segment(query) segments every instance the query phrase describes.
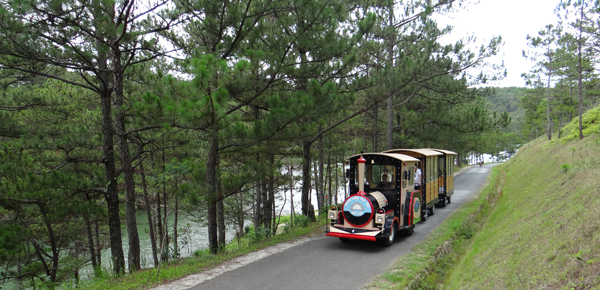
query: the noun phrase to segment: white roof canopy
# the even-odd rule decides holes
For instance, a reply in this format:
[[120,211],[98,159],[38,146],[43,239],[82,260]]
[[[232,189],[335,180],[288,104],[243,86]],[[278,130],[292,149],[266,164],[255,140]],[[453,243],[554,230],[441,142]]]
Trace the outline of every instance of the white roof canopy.
[[[411,162],[418,162],[419,160],[413,157],[407,155],[395,153],[387,153],[383,152],[385,153],[363,153],[362,155],[365,156],[381,156],[393,158],[404,162],[406,161]],[[346,158],[345,160],[352,159],[352,158],[360,156],[361,154],[357,154]]]

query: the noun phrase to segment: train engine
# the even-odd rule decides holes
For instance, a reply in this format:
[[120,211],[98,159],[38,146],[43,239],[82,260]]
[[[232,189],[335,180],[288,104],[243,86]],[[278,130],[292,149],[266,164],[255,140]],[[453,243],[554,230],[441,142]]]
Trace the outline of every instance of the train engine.
[[350,195],[342,205],[334,206],[328,212],[327,236],[338,237],[343,242],[354,239],[373,241],[378,241],[387,246],[392,244],[397,233],[402,232],[412,234],[415,224],[421,220],[421,191],[414,191],[414,168],[418,159],[403,154],[387,153],[367,153],[348,157],[347,162],[351,168],[346,172],[349,179],[349,189]]

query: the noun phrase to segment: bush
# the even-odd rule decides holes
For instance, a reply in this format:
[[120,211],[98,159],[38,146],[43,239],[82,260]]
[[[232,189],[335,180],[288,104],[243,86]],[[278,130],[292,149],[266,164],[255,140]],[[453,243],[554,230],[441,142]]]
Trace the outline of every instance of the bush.
[[319,216],[327,216],[328,212],[328,211],[330,207],[321,207],[323,208],[319,209]]
[[459,233],[464,239],[468,239],[472,238],[476,231],[476,227],[475,223],[471,220],[465,220],[461,225],[459,229]]
[[288,234],[291,232],[291,228],[292,228],[291,224],[289,222],[284,225],[283,233]]
[[260,226],[256,231],[255,229],[254,235],[250,235],[250,244],[255,244],[260,242],[264,240],[271,235],[271,229],[267,228],[263,226]]
[[303,227],[307,227],[310,223],[310,219],[308,216],[302,215],[295,215],[293,224],[294,226]]
[[198,250],[194,251],[193,255],[194,257],[203,258],[207,258],[212,256],[212,255],[209,250],[210,249],[205,249],[203,250]]

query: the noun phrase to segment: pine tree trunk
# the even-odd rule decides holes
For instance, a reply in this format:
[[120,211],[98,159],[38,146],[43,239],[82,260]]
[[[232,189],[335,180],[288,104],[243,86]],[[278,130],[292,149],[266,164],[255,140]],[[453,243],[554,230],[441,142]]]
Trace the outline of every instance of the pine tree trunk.
[[105,177],[108,185],[105,199],[107,203],[108,211],[108,217],[110,241],[113,269],[115,273],[119,274],[124,273],[125,265],[122,244],[120,217],[119,201],[118,199],[116,170],[113,139],[114,135],[112,117],[112,113],[111,94],[107,92],[101,96],[101,108],[103,127],[103,151],[105,170]]
[[244,231],[244,206],[243,208],[244,203],[243,192],[242,194],[241,192],[237,194],[237,210],[236,217],[238,228],[239,237],[241,237],[245,234]]
[[366,111],[363,115],[364,119],[363,117],[363,152],[367,152],[367,113]]
[[373,127],[373,152],[378,152],[378,105],[375,105],[373,109],[374,110]]
[[561,137],[562,125],[563,119],[563,115],[561,112],[560,116],[558,130],[558,139],[562,138]]
[[124,178],[126,193],[125,211],[129,245],[129,250],[128,259],[130,273],[141,269],[141,263],[139,237],[137,228],[135,204],[136,197],[135,194],[135,186],[131,158],[127,138],[125,124],[125,114],[123,88],[123,73],[120,64],[120,51],[113,47],[113,51],[114,81],[114,86],[116,105],[115,129],[119,140],[118,145]]
[[216,177],[216,173],[218,154],[218,130],[212,130],[210,138],[207,167],[207,181],[209,189],[207,199],[206,198],[208,213],[208,231],[209,249],[211,253],[217,253],[218,249],[217,224],[216,187],[217,178]]
[[319,183],[318,190],[318,207],[319,213],[324,206],[325,187],[324,180],[324,154],[322,137],[319,137],[318,142],[319,152],[319,156],[318,185]]
[[52,254],[51,257],[52,262],[51,267],[49,267],[47,272],[49,277],[52,282],[56,282],[56,276],[58,271],[59,255],[59,251],[57,243],[51,223],[48,218],[48,215],[45,204],[41,202],[37,204],[40,210],[41,215],[47,231],[50,244],[50,249]]
[[579,35],[578,40],[578,91],[579,104],[578,106],[579,126],[579,134],[580,140],[584,138],[582,130],[582,125],[583,103],[583,93],[582,89],[583,87],[582,83],[583,75],[582,50],[583,42],[582,38],[583,30],[582,24],[584,17],[584,7],[583,2],[580,6],[580,13],[581,15],[579,25],[580,25],[578,31]]
[[332,186],[331,167],[331,157],[329,153],[328,155],[327,167],[328,191],[328,197],[326,200],[326,208],[330,205],[332,198]]
[[23,287],[21,277],[22,272],[21,271],[21,261],[20,257],[17,257],[16,268],[17,280],[16,278],[15,284],[17,285],[17,289],[19,290],[23,290]]
[[[267,196],[266,194],[267,201],[265,204],[265,218],[264,216],[265,224],[265,228],[271,229],[273,224],[272,221],[275,214],[273,210],[274,198],[274,155],[270,153],[269,158],[269,171],[267,183]],[[273,236],[276,233],[272,232]]]
[[221,179],[220,172],[220,158],[217,158],[216,184],[217,188],[216,187],[217,193],[217,209],[218,217],[217,215],[218,236],[218,240],[219,248],[224,249],[226,242],[225,214],[224,211],[224,199],[222,189]]
[[268,225],[270,220],[268,216],[267,215],[270,209],[269,207],[268,200],[268,191],[267,186],[268,188],[267,175],[266,177],[267,172],[265,171],[263,175],[261,177],[261,191],[262,197],[261,195],[262,205],[261,219],[262,221],[261,226],[267,229],[269,229]]
[[153,262],[154,260],[154,267],[158,267],[159,263],[157,253],[155,227],[153,222],[152,211],[148,197],[146,180],[145,171],[143,166],[143,162],[140,162],[140,169],[142,186],[144,198],[145,205],[147,213],[148,222],[149,228],[149,235],[151,243]]
[[[162,259],[162,252],[164,241],[164,234],[162,220],[162,207],[161,196],[158,188],[157,187],[156,193],[156,197],[157,217],[156,216],[157,224],[159,242],[159,246],[158,249],[160,249],[159,255],[161,255],[161,261]],[[164,214],[166,215],[166,211]]]
[[308,216],[309,208],[309,192],[311,185],[311,172],[310,168],[311,164],[310,148],[312,143],[308,141],[303,141],[303,148],[302,179],[302,197],[301,195],[302,213],[303,215]]
[[[118,274],[124,273],[125,265],[122,244],[119,202],[118,198],[116,168],[114,150],[114,133],[112,111],[112,102],[108,65],[108,53],[104,48],[105,42],[99,40],[95,43],[98,53],[97,60],[99,71],[97,75],[100,80],[101,94],[100,92],[102,123],[103,145],[103,161],[105,168],[105,181],[107,185],[107,190],[105,195],[105,199],[107,203],[108,214],[109,236],[113,268],[114,272]],[[97,7],[94,10],[94,17],[103,17],[104,11]],[[99,262],[101,256],[98,254]],[[94,27],[98,30],[98,26]]]
[[293,167],[291,164],[288,166],[288,170],[290,175],[290,203],[290,222],[293,226],[294,214],[295,216],[294,202],[294,198],[293,200],[294,195],[293,191],[294,187],[294,182]]
[[338,204],[338,200],[339,182],[339,173],[338,164],[336,161],[334,169],[335,175],[335,187],[334,192],[335,200],[334,198],[335,203],[333,204],[337,205]]
[[[99,265],[96,258],[96,252],[94,244],[94,239],[89,212],[85,212],[84,215],[84,219],[86,228],[86,232],[88,241],[88,248],[93,269],[95,270],[97,269]],[[85,194],[86,200],[86,202],[90,203],[90,198],[88,193]]]
[[[163,210],[164,214],[163,218],[164,234],[164,241],[162,250],[161,255],[163,261],[168,261],[170,253],[169,245],[168,224],[168,203],[167,205],[168,200],[166,188],[166,180],[163,180]],[[162,154],[162,163],[163,177],[166,176],[166,162],[165,153],[163,149]]]
[[176,258],[180,257],[180,255],[178,245],[178,230],[177,232],[178,224],[178,196],[177,192],[178,186],[178,181],[176,177],[175,179],[174,196],[175,202],[173,211],[174,211],[173,235],[173,243],[174,245],[173,250],[174,248],[173,256]]
[[99,225],[98,220],[94,220],[95,234],[97,248],[96,246],[96,253],[97,261],[98,265],[102,265],[101,249],[100,242],[99,229]]
[[[395,99],[391,95],[387,100],[387,126],[386,130],[387,142],[387,150],[393,149],[393,100]],[[394,64],[394,34],[389,35],[387,40],[388,44],[388,58],[386,66],[390,72],[393,68]],[[389,10],[389,28],[393,27],[394,23],[394,1],[390,1]]]
[[[548,140],[551,140],[552,130],[552,126],[550,110],[550,104],[551,76],[551,72],[549,72],[548,77],[547,96],[547,118],[548,128],[547,134]],[[550,65],[552,65],[552,61],[550,58]]]
[[254,217],[254,227],[256,231],[260,226],[262,222],[261,215],[261,208],[262,202],[260,184],[260,180],[256,180],[255,191],[255,196]]
[[[320,200],[319,199],[322,194],[323,194],[321,191],[321,187],[319,181],[319,176],[317,162],[318,164],[318,160],[315,160],[313,163],[313,173],[314,183],[314,187],[313,187],[316,191],[317,203],[319,207]],[[312,198],[312,195],[309,197]]]

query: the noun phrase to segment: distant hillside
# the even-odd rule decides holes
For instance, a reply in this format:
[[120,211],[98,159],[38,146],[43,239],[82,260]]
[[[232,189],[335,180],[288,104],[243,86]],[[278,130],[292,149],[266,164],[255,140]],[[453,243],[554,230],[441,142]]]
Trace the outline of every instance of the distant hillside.
[[508,127],[503,131],[510,133],[512,132],[520,134],[520,125],[524,122],[525,110],[520,107],[520,101],[523,96],[526,88],[514,87],[507,87],[503,88],[495,88],[495,93],[488,97],[488,100],[490,104],[490,109],[499,113],[508,112],[509,116],[512,120]]
[[598,133],[600,121],[600,107],[586,113],[583,118],[587,137],[582,140],[571,137],[577,129],[574,123],[566,127],[565,137],[575,140],[548,141],[541,137],[523,146],[513,158],[499,168],[506,177],[504,186],[501,191],[502,196],[493,206],[489,217],[460,258],[455,261],[456,265],[443,284],[442,289],[600,289],[600,209],[600,139]]

